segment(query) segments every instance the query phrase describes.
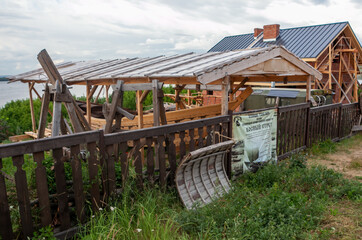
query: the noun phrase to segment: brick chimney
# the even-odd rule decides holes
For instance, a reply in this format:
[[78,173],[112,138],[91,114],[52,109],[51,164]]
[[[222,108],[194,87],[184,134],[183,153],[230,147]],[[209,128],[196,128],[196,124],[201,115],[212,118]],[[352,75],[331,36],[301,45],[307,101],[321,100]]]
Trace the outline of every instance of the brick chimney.
[[263,30],[264,34],[263,37],[263,41],[266,42],[271,41],[275,41],[279,35],[280,25],[278,24],[274,24],[270,25],[264,25]]
[[263,31],[263,29],[259,28],[254,28],[254,39],[256,39]]

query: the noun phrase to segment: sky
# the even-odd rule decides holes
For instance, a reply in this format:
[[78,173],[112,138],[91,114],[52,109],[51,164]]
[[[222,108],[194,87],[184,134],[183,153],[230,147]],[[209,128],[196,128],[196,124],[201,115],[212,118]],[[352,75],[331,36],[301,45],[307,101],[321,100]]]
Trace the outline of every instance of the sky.
[[253,32],[253,28],[260,28],[268,24],[279,24],[282,29],[287,28],[346,21],[349,22],[360,41],[362,40],[362,0],[254,0],[250,1],[238,0],[134,0],[0,0],[0,75],[10,75],[22,73],[40,67],[36,57],[39,52],[45,48],[55,63],[84,60],[109,59],[132,57],[147,57],[192,52],[200,53],[205,52],[226,36]]

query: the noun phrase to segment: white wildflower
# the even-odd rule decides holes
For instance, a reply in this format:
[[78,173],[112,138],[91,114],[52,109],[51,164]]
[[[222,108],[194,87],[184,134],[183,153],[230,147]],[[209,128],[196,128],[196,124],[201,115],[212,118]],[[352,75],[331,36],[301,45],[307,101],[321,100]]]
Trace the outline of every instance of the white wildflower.
[[138,228],[136,230],[137,232],[141,232],[143,230]]
[[116,207],[112,207],[111,205],[110,210],[113,211],[117,208]]
[[102,211],[103,209],[104,208],[99,208],[99,211]]

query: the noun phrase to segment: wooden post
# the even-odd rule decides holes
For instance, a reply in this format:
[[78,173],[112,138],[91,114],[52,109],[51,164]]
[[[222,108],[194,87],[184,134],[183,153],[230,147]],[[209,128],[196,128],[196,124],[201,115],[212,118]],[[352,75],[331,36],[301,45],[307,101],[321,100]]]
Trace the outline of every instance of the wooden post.
[[36,130],[36,125],[35,118],[34,107],[33,103],[32,90],[34,86],[35,82],[30,83],[30,82],[28,83],[29,89],[29,98],[31,114],[32,125],[32,129],[35,134]]
[[331,76],[332,74],[332,59],[333,61],[332,56],[332,44],[329,44],[329,71],[328,86],[329,89],[332,89],[332,78],[331,80],[332,76]]
[[141,129],[142,129],[144,125],[143,124],[143,103],[141,101],[142,91],[140,90],[139,89],[136,93],[137,106],[138,120],[138,128]]
[[97,103],[98,101],[98,99],[101,93],[104,88],[104,85],[101,86],[103,87],[101,87],[97,96],[94,101],[94,103]]
[[355,52],[353,53],[354,61],[354,74],[355,72],[354,77],[355,78],[354,81],[355,81],[354,84],[354,89],[353,93],[355,102],[358,102],[358,84],[357,75],[358,71],[357,62],[357,53]]
[[37,139],[43,138],[46,126],[47,116],[49,108],[50,97],[50,93],[48,84],[46,84],[44,94],[42,100],[41,112],[40,114],[39,125],[37,135]]
[[152,80],[152,84],[153,98],[153,114],[154,126],[159,126],[160,124],[160,115],[158,99],[158,80],[154,79],[156,80]]
[[[112,101],[110,109],[107,117],[106,118],[105,133],[110,133],[112,132],[112,128],[113,120],[115,117],[117,109],[117,107],[121,98],[123,81],[118,81],[112,95]],[[107,110],[107,107],[106,108]]]
[[107,84],[105,90],[106,88],[105,92],[106,91],[105,93],[106,97],[106,103],[109,103],[109,97],[108,93],[109,89],[110,86],[108,85]]
[[335,92],[337,93],[337,100],[338,104],[340,102],[343,89],[342,88],[342,62],[343,52],[338,53],[340,54],[339,69],[338,82],[340,90]]
[[306,93],[306,102],[309,102],[310,101],[311,93],[311,88],[312,76],[308,76],[307,78]]
[[86,109],[87,119],[90,126],[91,124],[91,101],[90,103],[91,98],[90,93],[91,86],[87,81],[86,90]]
[[[53,113],[52,132],[52,137],[57,136],[59,136],[60,131],[61,111],[61,102],[59,102],[54,99],[53,104]],[[56,80],[55,87],[56,85],[56,91],[55,95],[57,94],[61,94],[59,80]]]
[[221,93],[222,97],[221,102],[221,115],[228,115],[228,92],[229,90],[230,76],[228,75],[224,77],[222,81],[222,88]]
[[187,92],[188,99],[187,102],[188,106],[191,106],[191,90],[188,89]]

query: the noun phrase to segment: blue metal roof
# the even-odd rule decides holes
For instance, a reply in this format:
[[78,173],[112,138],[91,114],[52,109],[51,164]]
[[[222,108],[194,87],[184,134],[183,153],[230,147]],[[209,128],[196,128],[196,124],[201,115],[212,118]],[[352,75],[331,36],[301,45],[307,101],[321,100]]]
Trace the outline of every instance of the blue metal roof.
[[[262,38],[251,47],[254,48],[266,47],[269,45],[282,45],[299,57],[302,58],[316,58],[328,45],[342,30],[349,22],[339,22],[341,23],[336,23],[312,26],[285,29],[281,29],[278,37],[276,41],[268,42],[264,42]],[[243,34],[245,35],[230,36],[223,39],[217,44],[209,50],[209,52],[233,50],[247,48],[254,41],[253,34]]]

